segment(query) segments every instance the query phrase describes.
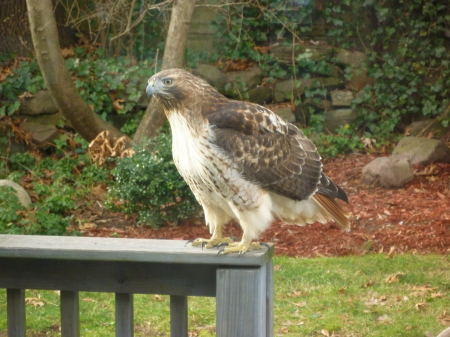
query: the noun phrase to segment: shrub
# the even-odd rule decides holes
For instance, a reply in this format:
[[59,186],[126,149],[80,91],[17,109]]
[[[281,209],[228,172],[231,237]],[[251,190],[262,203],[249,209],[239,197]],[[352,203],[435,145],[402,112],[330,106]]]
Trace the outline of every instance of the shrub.
[[[128,214],[135,213],[139,214],[139,222],[155,226],[159,226],[166,222],[174,222],[194,216],[198,213],[199,207],[190,189],[178,172],[172,160],[171,147],[171,136],[162,132],[156,137],[136,148],[136,153],[131,157],[117,160],[117,167],[112,171],[116,181],[110,188],[110,198],[109,206],[113,209],[122,211]],[[119,199],[121,203],[113,203],[112,199]]]

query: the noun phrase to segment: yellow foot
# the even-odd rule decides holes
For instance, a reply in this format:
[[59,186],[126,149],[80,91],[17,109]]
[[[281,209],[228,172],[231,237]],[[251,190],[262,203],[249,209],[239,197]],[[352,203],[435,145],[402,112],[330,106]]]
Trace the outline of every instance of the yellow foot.
[[197,239],[192,242],[192,246],[200,246],[208,248],[211,248],[223,243],[228,244],[230,244],[234,242],[232,238],[228,237],[224,238],[215,238],[207,239],[199,238]]
[[263,243],[262,244],[255,242],[247,243],[237,242],[239,243],[233,243],[229,244],[226,248],[219,251],[220,254],[237,253],[239,253],[239,255],[244,255],[247,251],[252,250],[258,250],[262,249],[261,245],[268,245]]

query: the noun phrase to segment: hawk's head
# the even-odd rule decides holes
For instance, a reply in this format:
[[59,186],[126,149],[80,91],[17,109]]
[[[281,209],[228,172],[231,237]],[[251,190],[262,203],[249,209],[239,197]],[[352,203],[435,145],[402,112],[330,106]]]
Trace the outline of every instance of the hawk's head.
[[207,83],[203,80],[182,69],[173,68],[173,69],[164,70],[152,76],[148,81],[146,92],[148,96],[152,95],[162,103],[166,110],[178,109],[181,106],[192,109],[196,103],[201,105],[207,101],[212,103],[211,100],[217,100],[225,98]]

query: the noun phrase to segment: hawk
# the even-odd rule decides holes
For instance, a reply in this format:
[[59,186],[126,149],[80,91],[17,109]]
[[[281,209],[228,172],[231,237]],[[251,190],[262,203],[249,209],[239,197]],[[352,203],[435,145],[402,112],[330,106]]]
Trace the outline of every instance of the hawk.
[[[257,242],[253,242],[277,218],[288,224],[304,225],[308,223],[334,221],[344,229],[349,230],[348,217],[336,199],[348,202],[347,194],[323,173],[321,159],[314,144],[294,125],[287,122],[267,108],[253,103],[228,99],[203,80],[182,69],[168,69],[153,75],[148,81],[146,93],[159,101],[169,121],[172,132],[172,147],[174,163],[204,210],[205,221],[212,235],[210,239],[196,239],[192,245],[204,245],[208,248],[222,244],[227,245],[222,254],[237,252],[244,255],[245,251],[262,248]],[[232,219],[237,219],[244,233],[240,242],[233,242],[232,238],[222,236],[224,226]]]

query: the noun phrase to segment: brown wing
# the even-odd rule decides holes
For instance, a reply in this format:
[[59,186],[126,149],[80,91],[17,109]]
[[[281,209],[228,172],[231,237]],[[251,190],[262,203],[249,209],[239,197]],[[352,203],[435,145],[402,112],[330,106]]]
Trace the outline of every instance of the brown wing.
[[237,169],[249,180],[260,185],[265,189],[295,200],[301,200],[308,199],[316,192],[347,201],[345,193],[327,177],[322,172],[321,158],[312,142],[297,128],[293,125],[284,121],[268,109],[255,104],[230,100],[216,108],[216,112],[206,116],[215,133],[215,139],[216,145],[222,148],[233,160]]

